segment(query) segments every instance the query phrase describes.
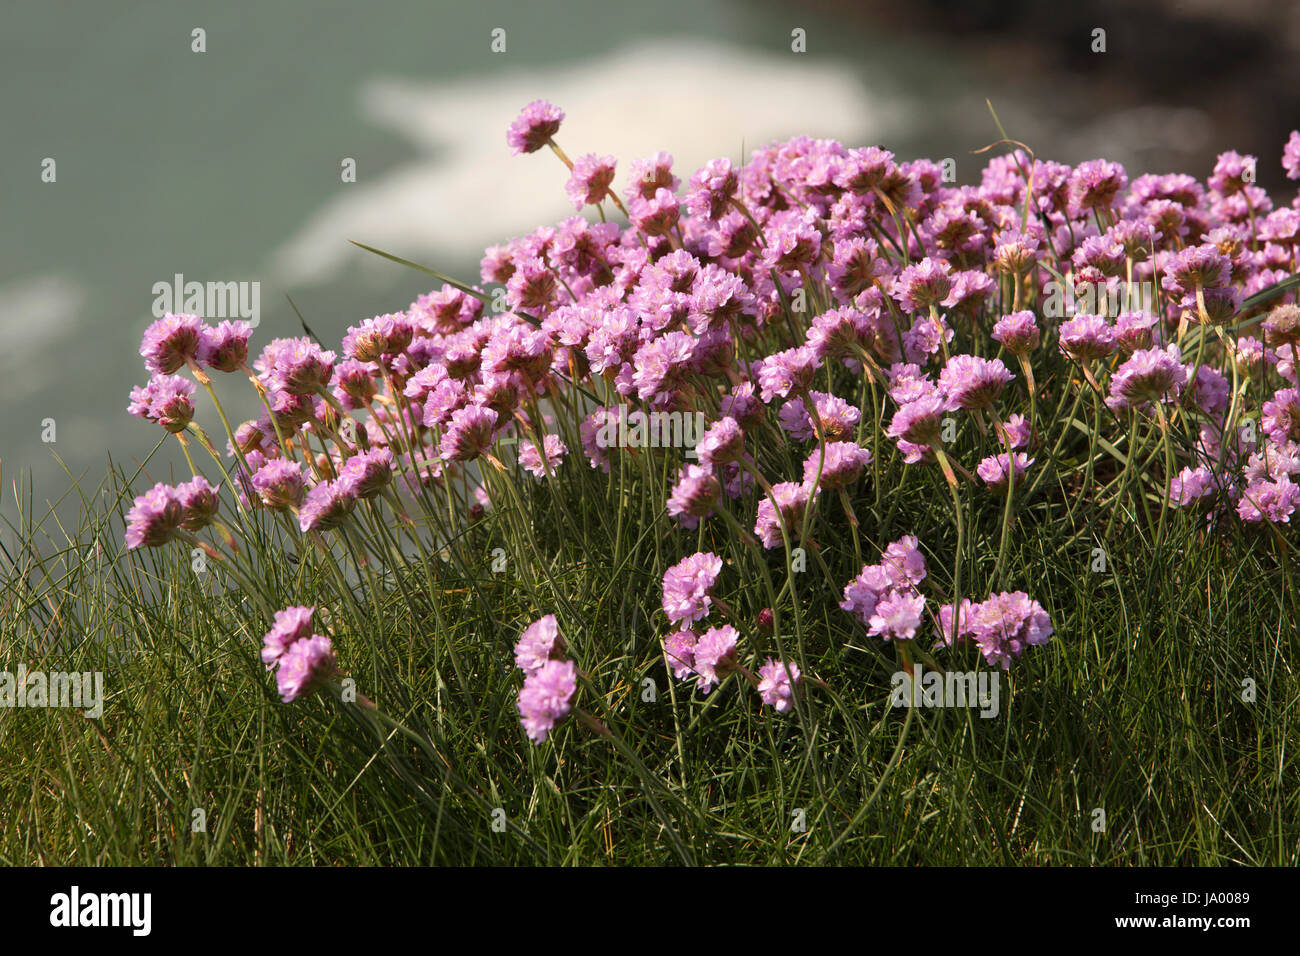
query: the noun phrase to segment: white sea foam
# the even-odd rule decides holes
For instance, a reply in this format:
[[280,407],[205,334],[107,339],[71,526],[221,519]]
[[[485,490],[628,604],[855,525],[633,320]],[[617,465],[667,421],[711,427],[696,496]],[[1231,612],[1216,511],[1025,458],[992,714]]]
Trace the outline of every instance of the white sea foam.
[[795,54],[759,53],[705,41],[681,39],[638,44],[570,66],[520,69],[440,83],[375,78],[361,90],[361,108],[366,118],[411,140],[419,155],[382,176],[368,171],[366,156],[357,156],[357,183],[339,185],[337,196],[308,220],[274,255],[272,267],[277,279],[290,285],[321,283],[361,256],[382,262],[346,243],[350,238],[435,265],[478,255],[481,248],[575,213],[562,192],[568,174],[550,153],[513,157],[505,141],[506,128],[526,102],[543,97],[560,106],[568,114],[558,139],[572,158],[588,152],[615,156],[620,164],[615,186],[622,193],[630,161],[665,149],[675,156],[675,171],[684,180],[708,159],[725,155],[738,162],[754,147],[793,134],[836,138],[853,145],[869,144],[882,129],[897,131],[907,122],[896,99],[891,107],[870,96],[849,63],[815,60]]

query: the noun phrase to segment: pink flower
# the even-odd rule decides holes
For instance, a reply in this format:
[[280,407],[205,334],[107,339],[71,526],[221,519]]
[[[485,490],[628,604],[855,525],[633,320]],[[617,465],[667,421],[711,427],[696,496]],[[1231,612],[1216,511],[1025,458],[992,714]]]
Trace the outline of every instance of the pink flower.
[[726,464],[739,459],[744,451],[744,434],[739,423],[734,418],[724,417],[709,428],[695,447],[701,464],[710,467]]
[[148,492],[134,499],[134,505],[127,515],[126,542],[129,550],[143,546],[158,547],[172,540],[184,519],[184,508],[175,488],[159,482]]
[[1040,333],[1036,325],[1033,312],[1027,310],[1005,315],[996,322],[991,333],[992,337],[1010,352],[1017,355],[1027,354],[1037,347],[1040,341]]
[[726,210],[738,187],[738,177],[729,159],[722,158],[710,161],[690,179],[691,192],[687,200],[688,206],[693,214],[711,220],[718,220]]
[[1070,357],[1083,362],[1105,358],[1116,348],[1116,334],[1103,317],[1096,315],[1080,314],[1060,326],[1059,334],[1059,346],[1062,352]]
[[314,606],[291,606],[275,613],[273,627],[263,636],[264,646],[261,653],[262,660],[268,665],[267,669],[271,670],[296,642],[311,635]]
[[339,480],[347,485],[357,498],[372,498],[392,481],[394,458],[393,454],[388,448],[376,448],[352,456],[344,464],[339,473]]
[[689,463],[679,471],[677,482],[672,489],[667,504],[667,514],[677,518],[682,527],[692,530],[698,527],[699,519],[711,515],[722,488],[710,468]]
[[909,313],[927,310],[931,305],[951,307],[950,295],[952,291],[951,268],[942,260],[927,257],[903,270],[896,281],[891,294],[901,305],[904,311]]
[[594,154],[586,154],[574,162],[572,174],[565,187],[568,197],[575,207],[580,210],[586,205],[597,205],[606,197],[615,175],[616,161],[613,155],[599,158]]
[[914,593],[889,592],[879,600],[868,623],[868,634],[880,636],[887,640],[912,640],[921,622],[925,599],[922,595]]
[[544,436],[544,444],[546,459],[545,464],[535,443],[528,440],[520,442],[519,464],[539,479],[553,476],[568,450],[558,434],[549,433]]
[[686,680],[696,673],[694,669],[696,647],[699,639],[697,634],[689,630],[678,630],[664,639],[664,654],[666,663],[674,677],[680,680]]
[[679,201],[668,189],[660,188],[649,198],[637,194],[628,205],[629,216],[633,225],[647,236],[659,236],[667,234],[678,222],[679,214]]
[[218,491],[203,476],[196,476],[188,482],[178,484],[175,488],[176,494],[182,505],[183,515],[181,527],[189,532],[197,531],[210,524],[218,511],[220,501]]
[[197,315],[167,313],[163,318],[150,325],[143,338],[140,351],[148,370],[157,375],[171,375],[190,362],[195,361],[202,341],[204,326],[202,319]]
[[1149,402],[1163,399],[1172,392],[1181,391],[1187,380],[1187,373],[1181,362],[1181,355],[1177,345],[1171,344],[1164,349],[1156,348],[1136,351],[1114,374],[1111,381],[1111,394],[1105,403],[1111,408],[1117,410],[1140,406]]
[[944,413],[951,408],[949,401],[938,389],[931,386],[923,395],[901,406],[892,419],[886,433],[890,437],[918,445],[934,445],[940,443],[941,421]]
[[801,680],[801,672],[794,662],[783,663],[770,658],[759,670],[760,682],[757,689],[764,704],[771,706],[779,713],[789,712],[793,705],[793,688]]
[[663,580],[662,606],[671,623],[693,623],[707,618],[712,602],[710,592],[722,567],[722,559],[713,553],[700,552],[687,557],[666,571]]
[[516,665],[526,673],[530,673],[539,669],[548,661],[562,659],[566,650],[566,644],[558,628],[558,624],[554,614],[548,614],[530,624],[523,632],[514,649]]
[[973,632],[970,627],[970,622],[972,603],[969,599],[963,598],[960,602],[956,611],[957,617],[954,636],[954,606],[950,604],[942,605],[939,610],[936,631],[936,637],[938,645],[949,646],[962,642],[973,636]]
[[843,593],[844,599],[839,606],[865,625],[869,623],[882,596],[893,588],[893,583],[883,567],[879,565],[864,566],[857,577],[846,586]]
[[758,374],[761,401],[770,402],[775,396],[786,397],[804,392],[811,384],[820,362],[815,350],[805,345],[771,355],[765,360]]
[[[1006,491],[1008,484],[1008,456],[1005,452],[994,456],[985,457],[976,468],[978,476],[994,491]],[[1016,452],[1014,460],[1014,485],[1020,486],[1027,468],[1035,462],[1022,452]]]
[[828,442],[824,450],[815,448],[804,462],[803,475],[805,485],[811,486],[816,478],[819,491],[831,491],[846,487],[859,479],[865,468],[872,460],[872,452],[852,442]]
[[443,435],[440,448],[441,457],[448,461],[469,461],[477,458],[491,447],[498,421],[497,411],[480,405],[468,405],[453,412],[449,425]]
[[302,532],[329,530],[341,526],[354,509],[357,499],[355,492],[348,482],[340,479],[320,482],[311,489],[299,511],[299,523]]
[[[807,485],[790,482],[782,482],[774,485],[772,498],[764,497],[759,503],[754,531],[766,548],[775,548],[783,543],[782,526],[783,521],[788,536],[793,541],[801,529],[804,515],[811,496]],[[774,509],[773,500],[777,503]]]
[[950,403],[957,407],[970,410],[987,408],[999,397],[1005,385],[1013,379],[1012,374],[999,359],[983,359],[972,355],[958,354],[951,357],[939,375],[939,386],[948,397]]
[[1291,515],[1300,503],[1300,487],[1293,483],[1287,475],[1270,481],[1256,481],[1245,488],[1237,506],[1237,514],[1247,523],[1256,523],[1267,521],[1273,523],[1288,523]]
[[987,662],[1009,669],[1011,661],[1022,654],[1027,647],[1047,643],[1054,630],[1046,613],[1038,603],[1029,599],[1024,592],[1004,592],[992,596],[984,602],[971,608],[969,626],[974,638]]
[[518,697],[517,708],[521,717],[521,723],[530,740],[537,744],[545,741],[557,722],[569,713],[577,686],[576,665],[572,660],[549,660],[528,674]]
[[699,639],[694,651],[694,669],[698,676],[697,686],[702,693],[708,693],[711,688],[720,683],[729,673],[737,668],[736,657],[738,633],[734,628],[728,625],[709,629]]
[[392,313],[366,319],[357,326],[350,327],[342,342],[344,353],[357,362],[377,362],[387,356],[393,356],[405,349],[411,342],[415,329],[406,313]]
[[1293,180],[1300,179],[1300,131],[1292,130],[1284,148],[1281,162],[1288,178]]
[[215,329],[204,327],[201,331],[201,338],[197,353],[197,361],[215,371],[226,372],[234,372],[246,363],[248,352],[248,340],[251,336],[252,326],[246,321],[221,321]]
[[1180,473],[1171,480],[1168,495],[1169,500],[1177,507],[1187,507],[1215,493],[1219,489],[1212,473],[1207,466],[1199,466],[1195,468],[1184,467]]
[[155,374],[146,386],[133,388],[128,411],[133,415],[158,424],[171,433],[176,434],[185,430],[193,417],[195,409],[193,402],[195,387],[193,383],[179,376]]
[[263,465],[252,477],[252,487],[266,506],[272,508],[295,508],[301,505],[305,495],[305,485],[302,467],[297,462],[283,459],[275,459]]
[[507,143],[511,147],[513,156],[535,152],[545,146],[558,131],[565,115],[562,111],[545,100],[537,100],[528,104],[510,126],[506,135]]
[[886,547],[882,554],[881,567],[886,574],[892,587],[905,590],[913,588],[927,577],[927,567],[923,556],[918,548],[918,540],[915,535],[908,534],[900,538]]
[[321,635],[314,635],[296,641],[280,659],[276,677],[278,691],[284,704],[309,695],[337,675],[337,663],[329,638]]

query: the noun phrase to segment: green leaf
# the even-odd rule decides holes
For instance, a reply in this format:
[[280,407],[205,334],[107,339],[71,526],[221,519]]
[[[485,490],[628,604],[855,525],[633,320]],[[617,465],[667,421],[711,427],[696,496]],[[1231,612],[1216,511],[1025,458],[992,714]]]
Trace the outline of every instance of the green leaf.
[[372,253],[400,264],[428,274],[456,288],[465,293],[473,296],[486,303],[490,300],[488,295],[430,268],[354,240],[348,240],[353,244]]

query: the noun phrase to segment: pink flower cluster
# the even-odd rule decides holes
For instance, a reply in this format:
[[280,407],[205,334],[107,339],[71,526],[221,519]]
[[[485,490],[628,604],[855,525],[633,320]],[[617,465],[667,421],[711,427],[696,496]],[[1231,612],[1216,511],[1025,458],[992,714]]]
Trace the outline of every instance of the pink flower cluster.
[[313,633],[314,607],[295,606],[276,612],[272,628],[264,635],[262,657],[269,670],[275,669],[278,690],[284,703],[310,695],[338,675],[337,663],[329,637]]
[[689,556],[666,571],[663,581],[663,608],[670,622],[679,627],[663,639],[664,660],[673,676],[684,681],[694,679],[700,692],[706,694],[734,671],[751,677],[764,703],[783,713],[791,709],[793,689],[799,682],[802,673],[792,661],[788,665],[769,659],[759,670],[759,678],[753,678],[739,661],[739,632],[730,625],[714,626],[700,633],[689,627],[707,618],[715,601],[711,593],[722,567],[722,560],[716,554],[700,552]]
[[577,687],[577,672],[575,662],[564,658],[566,647],[554,615],[546,615],[529,625],[523,632],[515,648],[516,665],[524,672],[525,680],[518,697],[517,706],[525,733],[536,745],[545,742],[556,723],[569,713]]
[[[397,312],[369,317],[348,328],[337,354],[304,337],[272,339],[250,365],[248,324],[169,314],[147,328],[140,350],[151,379],[131,392],[130,413],[211,449],[194,415],[194,380],[209,389],[209,372],[243,373],[257,390],[263,412],[227,432],[239,507],[277,512],[317,537],[385,504],[400,517],[436,490],[458,520],[476,521],[496,499],[495,478],[564,481],[574,475],[569,449],[610,478],[638,465],[641,447],[608,437],[634,412],[658,421],[703,414],[694,461],[672,458],[654,504],[680,529],[705,532],[737,510],[765,548],[794,548],[830,496],[850,514],[857,490],[898,457],[909,466],[940,465],[950,486],[971,481],[974,495],[1017,495],[1054,463],[1041,456],[1034,368],[1050,372],[1053,387],[1091,391],[1113,433],[1175,429],[1174,468],[1153,455],[1146,476],[1176,505],[1254,523],[1286,524],[1300,503],[1300,305],[1250,302],[1295,271],[1300,251],[1300,197],[1280,208],[1253,181],[1254,158],[1224,152],[1204,182],[1186,175],[1129,175],[1103,158],[1072,167],[1018,153],[991,159],[974,185],[951,185],[931,160],[900,161],[889,151],[802,136],[756,149],[742,167],[716,159],[689,177],[685,192],[666,152],[632,161],[620,190],[615,159],[590,152],[571,163],[556,142],[565,113],[536,100],[509,126],[506,143],[518,155],[549,148],[570,168],[566,192],[579,211],[596,205],[600,222],[578,215],[485,250],[478,287],[446,283]],[[743,667],[739,632],[728,623],[692,631],[712,613],[721,558],[698,552],[667,571],[662,604],[674,631],[663,643],[670,670],[706,692]],[[927,612],[924,562],[914,537],[906,534],[846,586],[842,605],[875,637],[912,642]],[[571,707],[577,672],[549,615],[528,628],[515,656],[528,675],[518,706],[530,739],[541,741]],[[1044,609],[1017,592],[970,605],[953,632],[999,667],[1053,633]],[[196,473],[191,484],[156,488],[137,499],[126,524],[129,547],[160,546],[214,520],[217,493]],[[802,675],[793,663],[768,660],[754,680],[765,703],[784,712]],[[1051,288],[1063,279],[1070,296],[1094,289],[1094,306],[1053,314]],[[1141,307],[1109,305],[1131,282],[1155,292]],[[1300,133],[1281,152],[1287,176],[1300,179]],[[775,474],[774,438],[796,451],[786,474]],[[958,430],[982,449],[962,464]],[[1256,339],[1233,328],[1260,318]],[[607,204],[627,221],[607,221]]]

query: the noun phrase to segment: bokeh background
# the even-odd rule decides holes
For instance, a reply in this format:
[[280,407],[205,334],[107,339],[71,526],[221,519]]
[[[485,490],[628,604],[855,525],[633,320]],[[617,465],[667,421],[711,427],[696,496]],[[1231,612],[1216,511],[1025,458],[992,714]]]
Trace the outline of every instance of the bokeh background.
[[[573,214],[562,193],[567,173],[549,153],[511,158],[503,133],[521,106],[535,98],[549,98],[569,114],[559,139],[571,156],[595,150],[628,162],[662,149],[674,154],[682,179],[709,158],[725,154],[739,162],[753,146],[798,133],[887,146],[901,158],[955,158],[959,183],[977,182],[985,158],[971,152],[999,138],[984,101],[991,100],[1008,132],[1046,158],[1072,163],[1102,156],[1125,163],[1130,175],[1174,171],[1206,176],[1219,150],[1258,154],[1260,184],[1281,196],[1280,150],[1300,118],[1300,5],[1290,0],[1057,2],[908,0],[657,0],[653,3],[402,0],[80,2],[5,0],[0,16],[0,471],[8,511],[16,480],[51,501],[69,487],[54,451],[93,488],[112,458],[133,469],[162,433],[125,413],[130,388],[147,380],[137,352],[159,280],[258,281],[262,312],[254,346],[301,331],[285,295],[290,295],[327,346],[336,347],[346,326],[370,315],[403,309],[434,282],[348,245],[353,238],[476,282],[483,247]],[[171,442],[147,469],[154,481],[186,476]],[[254,414],[252,390],[236,377],[221,384],[236,413]],[[221,429],[199,394],[199,414],[215,438]],[[340,181],[344,157],[356,160],[357,182]],[[1092,52],[1092,30],[1106,29],[1106,53]],[[57,182],[41,182],[42,160],[57,163]],[[206,53],[190,50],[195,27],[206,30]],[[54,445],[40,440],[47,417],[58,424]],[[805,31],[806,53],[791,52],[794,29]],[[506,52],[489,48],[496,28],[505,29]]]

